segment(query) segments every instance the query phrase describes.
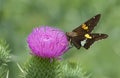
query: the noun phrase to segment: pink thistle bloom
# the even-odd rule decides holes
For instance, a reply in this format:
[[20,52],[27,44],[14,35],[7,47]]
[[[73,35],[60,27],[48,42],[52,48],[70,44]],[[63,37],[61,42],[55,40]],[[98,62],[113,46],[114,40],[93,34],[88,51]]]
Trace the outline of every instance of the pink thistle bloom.
[[41,27],[36,28],[31,32],[33,33],[30,33],[27,39],[27,41],[28,45],[32,52],[32,54],[43,58],[60,58],[58,57],[62,55],[68,50],[69,46],[69,43],[66,36],[64,32],[59,29],[47,26],[43,26]]

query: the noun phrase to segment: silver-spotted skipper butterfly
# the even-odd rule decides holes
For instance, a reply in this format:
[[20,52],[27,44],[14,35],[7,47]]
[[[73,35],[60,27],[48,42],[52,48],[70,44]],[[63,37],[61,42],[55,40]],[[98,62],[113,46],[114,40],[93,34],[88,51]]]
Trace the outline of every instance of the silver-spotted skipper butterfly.
[[68,38],[68,40],[69,40],[71,45],[73,45],[78,49],[82,48],[81,47],[81,46],[85,48],[86,49],[87,49],[96,41],[107,38],[109,36],[107,34],[95,33],[91,33],[94,28],[97,24],[100,18],[101,14],[99,14],[95,16],[90,19],[78,27],[73,30],[72,32],[66,32],[66,34]]

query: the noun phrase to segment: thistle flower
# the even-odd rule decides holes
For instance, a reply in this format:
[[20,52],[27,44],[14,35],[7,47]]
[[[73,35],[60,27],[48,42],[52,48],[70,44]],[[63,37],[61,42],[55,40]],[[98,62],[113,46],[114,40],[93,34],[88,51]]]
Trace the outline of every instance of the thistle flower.
[[33,54],[42,58],[57,58],[65,53],[68,49],[69,42],[68,41],[66,36],[64,32],[59,29],[47,26],[43,26],[41,27],[36,28],[31,32],[33,33],[30,33],[27,39],[27,41],[28,45],[32,52],[32,54]]

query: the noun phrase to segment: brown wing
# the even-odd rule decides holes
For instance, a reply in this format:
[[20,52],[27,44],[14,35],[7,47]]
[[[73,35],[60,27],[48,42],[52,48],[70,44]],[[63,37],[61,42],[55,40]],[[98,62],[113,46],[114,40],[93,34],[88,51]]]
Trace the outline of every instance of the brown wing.
[[81,34],[90,33],[94,28],[97,24],[100,18],[101,14],[97,14],[97,15],[93,17],[84,23],[84,26],[85,24],[88,28],[89,29],[85,30],[82,28],[83,24],[78,27],[72,31],[74,32],[78,32],[76,33]]
[[81,47],[81,44],[79,42],[81,41],[72,41],[72,44],[78,49],[82,48]]
[[71,39],[71,43],[78,49],[82,48],[81,47],[81,43],[79,43],[85,39],[86,38],[79,36],[75,36],[77,37],[72,37]]
[[87,40],[84,46],[83,47],[87,49],[90,48],[91,45],[96,41],[107,38],[109,36],[106,34],[98,34],[100,33],[96,34],[98,33],[94,33],[89,35],[93,38],[91,39],[87,39]]

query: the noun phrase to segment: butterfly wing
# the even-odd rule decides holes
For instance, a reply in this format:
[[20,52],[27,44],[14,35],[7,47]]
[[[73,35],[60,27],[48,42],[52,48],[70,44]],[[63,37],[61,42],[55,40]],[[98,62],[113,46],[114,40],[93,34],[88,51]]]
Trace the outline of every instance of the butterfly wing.
[[[102,34],[96,33],[90,34],[94,28],[97,24],[101,16],[101,14],[97,14],[97,15],[93,17],[87,21],[83,24],[76,28],[71,32],[73,32],[77,34],[77,36],[66,35],[71,39],[71,43],[78,49],[80,49],[81,45],[82,46],[87,49],[96,41],[107,38],[109,36],[106,34]],[[89,36],[93,38],[91,39],[90,37],[90,39],[86,37],[85,38],[85,34],[91,35]]]
[[87,39],[85,45],[83,47],[87,49],[90,48],[91,45],[96,41],[107,38],[108,36],[109,35],[105,34],[94,33],[89,35],[93,38],[91,39]]
[[[97,14],[97,15],[93,17],[87,21],[86,22],[75,29],[74,28],[73,32],[77,32],[79,35],[89,33],[92,31],[97,24],[100,18],[101,14]],[[88,27],[88,29],[86,29],[86,30],[81,27],[84,25]]]
[[[78,27],[71,32],[73,32],[77,33],[78,36],[74,37],[71,39],[71,44],[72,42],[74,46],[78,49],[80,49],[81,45],[81,41],[85,40],[86,38],[85,39],[84,35],[91,32],[97,24],[99,20],[101,15],[99,14],[95,16],[90,19],[83,24]],[[87,30],[86,28],[85,30],[83,26],[87,27]],[[90,43],[89,41],[89,44],[92,44],[92,42]]]
[[73,40],[72,43],[77,49],[80,49],[81,48],[81,44],[78,43],[81,41],[77,41]]
[[82,48],[81,47],[81,43],[79,43],[85,39],[86,38],[79,36],[75,36],[77,37],[72,37],[71,39],[71,43],[78,49]]

